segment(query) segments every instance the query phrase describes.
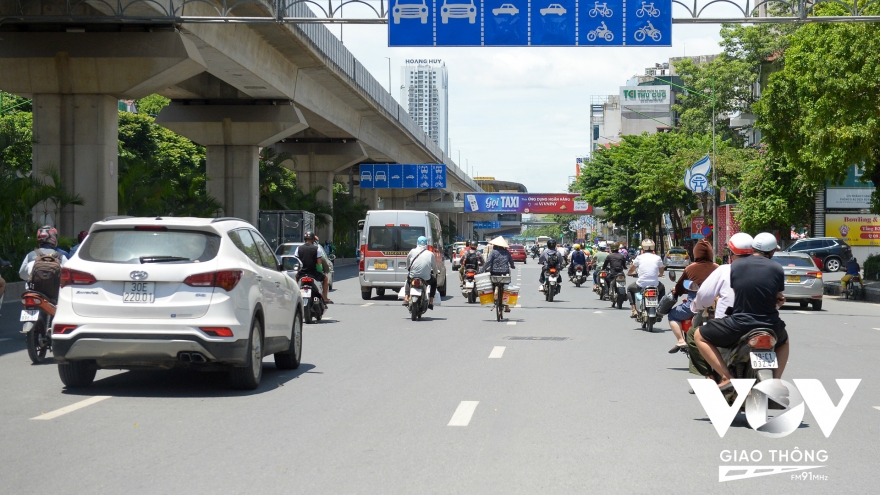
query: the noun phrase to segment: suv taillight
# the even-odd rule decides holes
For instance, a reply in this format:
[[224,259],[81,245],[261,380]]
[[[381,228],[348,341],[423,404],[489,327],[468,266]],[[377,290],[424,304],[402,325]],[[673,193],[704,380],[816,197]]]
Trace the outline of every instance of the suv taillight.
[[60,287],[64,287],[68,285],[90,285],[97,282],[96,278],[92,275],[88,273],[66,268],[61,268]]
[[216,287],[224,289],[228,292],[234,289],[241,278],[242,274],[242,270],[224,270],[222,271],[212,272],[193,275],[186,278],[183,283],[193,287]]

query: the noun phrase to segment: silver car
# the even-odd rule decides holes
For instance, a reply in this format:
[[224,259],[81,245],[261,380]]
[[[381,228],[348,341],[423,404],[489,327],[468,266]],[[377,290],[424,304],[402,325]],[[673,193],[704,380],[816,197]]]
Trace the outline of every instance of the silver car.
[[814,311],[821,311],[824,288],[822,272],[808,255],[803,253],[794,253],[776,252],[772,259],[782,266],[785,276],[785,283],[784,296],[788,302],[799,302],[802,309],[811,304]]

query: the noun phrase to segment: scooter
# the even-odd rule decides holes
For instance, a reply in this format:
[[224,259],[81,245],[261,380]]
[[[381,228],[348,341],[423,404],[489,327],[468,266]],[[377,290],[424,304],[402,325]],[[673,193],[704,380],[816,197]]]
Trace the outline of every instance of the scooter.
[[657,308],[659,301],[659,289],[655,286],[646,286],[636,293],[636,307],[637,315],[636,320],[643,325],[641,327],[649,332],[653,332],[654,324],[660,320],[660,318],[657,313]]
[[47,353],[51,350],[52,344],[51,334],[52,330],[52,321],[56,312],[56,306],[48,297],[38,291],[26,290],[21,297],[23,308],[19,320],[24,323],[21,333],[26,334],[28,355],[34,364],[39,364],[45,361]]
[[543,287],[546,301],[551,302],[553,301],[554,296],[560,292],[559,276],[555,267],[552,267],[545,271],[545,279]]
[[607,285],[606,280],[608,273],[604,270],[598,272],[598,276],[597,277],[598,283],[594,285],[593,289],[599,296],[601,300],[606,300],[607,294]]
[[624,302],[627,298],[626,285],[626,278],[625,274],[621,273],[614,278],[611,285],[610,298],[614,303],[616,300],[616,308],[621,309]]
[[470,304],[475,303],[477,298],[476,291],[475,282],[474,278],[476,274],[476,270],[470,269],[466,269],[465,274],[464,281],[461,289],[462,295]]
[[571,280],[578,288],[584,283],[586,282],[587,278],[584,267],[583,265],[576,265],[574,269],[574,274]]
[[411,320],[414,321],[420,320],[423,314],[427,312],[429,301],[428,293],[430,292],[430,287],[425,279],[413,278],[411,281],[408,309],[411,315]]
[[314,320],[320,322],[326,309],[321,290],[316,283],[315,279],[307,275],[298,275],[297,280],[299,284],[303,303],[304,320],[307,324],[311,324]]

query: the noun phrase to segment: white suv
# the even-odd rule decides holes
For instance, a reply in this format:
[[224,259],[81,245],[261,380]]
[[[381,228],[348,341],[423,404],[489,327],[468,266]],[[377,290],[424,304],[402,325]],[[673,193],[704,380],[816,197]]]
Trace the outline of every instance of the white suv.
[[52,335],[53,351],[62,381],[68,388],[90,386],[98,369],[168,368],[182,366],[204,369],[229,368],[231,384],[236,388],[255,389],[261,381],[263,357],[273,353],[277,368],[292,369],[299,367],[302,348],[302,300],[296,282],[279,270],[278,260],[253,225],[238,219],[167,218],[117,218],[96,222],[76,255],[62,268],[62,281]]

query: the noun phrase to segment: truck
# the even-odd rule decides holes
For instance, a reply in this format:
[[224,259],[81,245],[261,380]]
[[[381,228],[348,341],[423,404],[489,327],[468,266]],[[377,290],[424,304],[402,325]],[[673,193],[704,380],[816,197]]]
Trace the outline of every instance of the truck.
[[315,231],[315,214],[304,210],[259,210],[257,229],[270,245],[274,252],[280,244],[296,242],[304,242],[303,237],[306,231]]

